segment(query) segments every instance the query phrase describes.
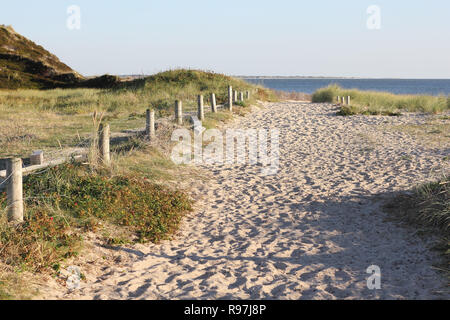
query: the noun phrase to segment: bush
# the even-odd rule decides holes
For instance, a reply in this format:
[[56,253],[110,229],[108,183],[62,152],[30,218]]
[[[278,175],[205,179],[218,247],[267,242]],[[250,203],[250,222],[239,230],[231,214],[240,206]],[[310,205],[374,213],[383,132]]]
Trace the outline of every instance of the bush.
[[[93,217],[108,221],[116,225],[131,227],[136,233],[140,242],[150,241],[157,242],[168,238],[171,233],[177,228],[183,214],[191,209],[191,203],[186,194],[179,191],[174,191],[138,178],[122,176],[109,177],[101,174],[90,174],[79,164],[67,164],[50,170],[44,175],[31,176],[26,180],[24,188],[28,197],[34,194],[43,194],[47,198],[51,205],[59,207],[76,219],[83,221]],[[34,201],[33,205],[40,205],[39,199]]]
[[312,96],[312,102],[315,103],[330,103],[334,102],[337,96],[337,92],[340,88],[335,85],[333,85],[317,90]]

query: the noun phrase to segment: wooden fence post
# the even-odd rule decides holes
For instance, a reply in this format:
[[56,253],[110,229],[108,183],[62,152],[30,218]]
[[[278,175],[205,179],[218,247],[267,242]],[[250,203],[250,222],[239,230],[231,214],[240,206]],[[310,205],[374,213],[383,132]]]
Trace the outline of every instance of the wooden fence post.
[[198,95],[198,117],[200,121],[203,121],[204,119],[204,100],[203,95]]
[[345,105],[345,97],[342,97],[341,100],[342,105]]
[[229,86],[228,91],[228,110],[231,111],[232,111],[233,105],[233,90],[232,86]]
[[217,113],[217,108],[216,97],[214,93],[212,93],[211,96],[211,108],[213,113]]
[[30,165],[42,165],[44,162],[44,155],[43,151],[39,151],[34,151],[32,155],[30,157]]
[[153,110],[147,109],[146,114],[146,135],[147,139],[151,140],[154,136],[155,138],[155,111]]
[[178,125],[182,125],[183,121],[182,108],[182,101],[178,100],[176,100],[175,105],[175,118],[178,124]]
[[23,222],[23,216],[24,210],[23,199],[22,160],[19,158],[14,158],[12,159],[8,159],[6,165],[6,177],[8,181],[7,186],[7,195],[8,217],[8,222],[19,223]]
[[250,98],[250,91],[246,91],[246,99],[249,100]]
[[350,105],[351,103],[351,97],[349,96],[347,96],[347,105]]
[[239,99],[242,103],[244,100],[244,93],[242,92],[241,91],[239,95]]
[[107,123],[106,125],[100,124],[99,130],[100,130],[99,146],[100,152],[100,158],[103,164],[106,165],[110,165],[111,161],[110,154],[110,127]]
[[337,103],[340,104],[341,102],[340,96],[337,96]]
[[238,101],[238,92],[235,90],[233,94],[233,101],[236,102]]

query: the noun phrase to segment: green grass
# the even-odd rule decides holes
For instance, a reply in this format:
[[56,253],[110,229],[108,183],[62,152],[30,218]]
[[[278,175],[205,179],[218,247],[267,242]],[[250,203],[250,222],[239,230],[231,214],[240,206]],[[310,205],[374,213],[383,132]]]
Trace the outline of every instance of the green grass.
[[439,113],[445,111],[450,110],[450,98],[443,96],[409,95],[398,95],[384,92],[366,91],[362,91],[354,89],[348,90],[332,84],[331,86],[317,90],[312,97],[312,101],[316,103],[331,103],[336,102],[337,96],[344,97],[351,96],[351,106],[342,106],[338,114],[343,115],[354,115],[358,114],[371,115],[388,115],[393,116],[400,115],[403,111],[414,112]]
[[222,125],[232,119],[233,116],[231,112],[226,110],[222,110],[215,113],[207,113],[206,112],[204,121],[202,123],[203,127],[207,129],[212,129],[220,127]]

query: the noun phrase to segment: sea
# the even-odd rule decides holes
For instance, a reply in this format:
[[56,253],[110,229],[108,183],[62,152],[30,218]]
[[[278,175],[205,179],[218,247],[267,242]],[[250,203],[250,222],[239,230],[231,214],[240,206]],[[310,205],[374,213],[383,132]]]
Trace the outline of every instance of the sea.
[[318,89],[325,87],[329,85],[336,84],[343,88],[350,89],[356,89],[370,91],[390,92],[396,94],[421,94],[438,96],[439,95],[450,96],[450,79],[377,79],[323,78],[298,78],[294,79],[272,78],[248,78],[244,77],[243,79],[254,84],[258,84],[271,89],[292,92],[300,92],[310,94],[314,93]]

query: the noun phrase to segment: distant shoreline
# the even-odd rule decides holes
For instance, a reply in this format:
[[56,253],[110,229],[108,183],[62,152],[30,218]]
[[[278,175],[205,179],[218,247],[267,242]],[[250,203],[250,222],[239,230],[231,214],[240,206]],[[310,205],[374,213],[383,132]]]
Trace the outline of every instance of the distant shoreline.
[[246,79],[269,80],[288,80],[293,79],[291,80],[306,79],[310,80],[313,79],[324,79],[355,80],[450,80],[450,78],[380,78],[358,77],[337,77],[329,76],[331,77],[325,76],[233,76],[231,77],[242,79]]
[[[312,80],[316,79],[321,80],[325,79],[348,80],[450,80],[450,76],[449,78],[388,78],[390,77],[382,78],[360,77],[349,77],[327,76],[252,76],[234,75],[230,75],[231,77],[241,79],[245,79],[268,80],[294,80],[303,79]],[[151,74],[140,75],[136,75],[130,74],[132,75],[118,75],[118,77],[123,78],[131,78],[136,79],[143,78],[151,76]]]

